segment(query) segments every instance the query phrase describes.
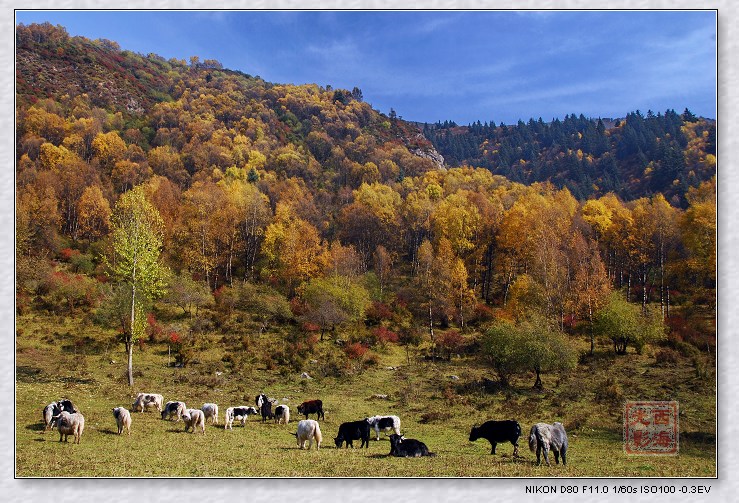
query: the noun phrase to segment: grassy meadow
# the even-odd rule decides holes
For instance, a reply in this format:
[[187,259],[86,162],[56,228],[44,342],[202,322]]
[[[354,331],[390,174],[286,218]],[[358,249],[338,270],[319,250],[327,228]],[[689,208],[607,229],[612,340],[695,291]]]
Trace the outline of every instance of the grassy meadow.
[[[256,365],[226,366],[222,360],[230,348],[216,342],[184,368],[168,367],[167,345],[149,343],[134,351],[135,387],[130,389],[125,380],[125,357],[123,347],[112,335],[81,319],[42,315],[25,315],[17,317],[16,360],[16,476],[21,477],[518,477],[708,477],[716,476],[715,415],[715,361],[712,355],[702,355],[702,366],[684,356],[669,364],[656,363],[654,348],[616,358],[603,346],[595,357],[583,360],[573,372],[563,376],[543,375],[544,390],[532,390],[533,375],[517,377],[509,390],[485,389],[484,378],[493,378],[492,372],[473,358],[455,358],[450,361],[407,361],[405,349],[391,344],[377,352],[378,363],[347,377],[302,379],[299,373],[267,370]],[[680,408],[680,453],[670,457],[626,456],[622,441],[622,409],[624,400],[678,400]],[[413,459],[388,458],[389,442],[384,434],[367,449],[335,449],[333,439],[341,423],[376,414],[398,414],[404,435],[424,441],[437,457]],[[133,414],[132,434],[118,436],[111,408],[131,405],[136,391],[162,393],[165,400],[184,400],[189,407],[200,408],[204,402],[216,402],[220,409],[221,426],[207,425],[205,435],[185,433],[183,422],[162,421],[156,411]],[[563,421],[569,436],[568,466],[538,466],[525,441],[532,423]],[[60,443],[57,431],[44,433],[40,413],[46,404],[61,397],[70,397],[85,416],[86,424],[80,445]],[[226,407],[253,404],[255,394],[262,391],[291,407],[290,425],[263,423],[252,416],[244,428],[237,422],[231,432],[221,427]],[[298,418],[295,408],[303,400],[322,398],[327,417],[320,424],[324,439],[321,451],[299,451],[293,436]],[[487,419],[518,419],[524,433],[519,441],[521,457],[513,458],[511,444],[499,445],[494,457],[487,441],[468,442],[470,427]],[[85,334],[84,345],[73,334]],[[318,344],[334,344],[329,339]]]

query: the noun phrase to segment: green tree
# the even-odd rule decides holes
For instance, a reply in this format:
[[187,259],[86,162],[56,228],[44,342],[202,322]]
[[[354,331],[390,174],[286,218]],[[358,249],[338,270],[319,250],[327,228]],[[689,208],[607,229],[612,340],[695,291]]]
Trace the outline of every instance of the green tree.
[[615,354],[625,354],[629,345],[633,345],[640,354],[645,344],[657,341],[664,338],[664,328],[662,319],[659,313],[652,309],[647,309],[645,313],[640,307],[626,302],[618,292],[613,292],[610,297],[608,303],[595,315],[595,333],[612,340]]
[[499,382],[501,386],[505,387],[509,386],[511,376],[519,372],[523,365],[522,356],[522,352],[520,348],[520,339],[517,328],[512,322],[505,320],[500,320],[491,325],[481,338],[481,346],[483,356],[492,367],[496,374]]
[[541,374],[558,371],[565,371],[573,369],[577,363],[577,352],[565,335],[549,323],[542,317],[531,317],[516,326],[516,334],[519,340],[518,349],[521,353],[520,360],[523,366],[535,373],[536,379],[533,387],[538,390],[543,388]]
[[197,281],[192,278],[190,274],[183,272],[181,275],[173,276],[169,279],[168,286],[168,291],[163,300],[167,302],[178,306],[183,309],[183,313],[192,316],[192,307],[195,307],[197,317],[200,306],[214,304],[214,298],[207,285],[203,282]]
[[322,340],[326,330],[334,330],[336,326],[349,321],[357,322],[363,319],[365,310],[370,301],[369,292],[358,282],[342,276],[332,276],[325,278],[314,278],[310,280],[303,286],[301,295],[307,306],[306,312],[304,316],[306,321],[314,323],[320,327]]
[[129,386],[133,386],[133,368],[132,359],[133,345],[143,332],[144,326],[141,322],[142,314],[140,307],[140,298],[151,299],[159,297],[165,293],[165,269],[159,262],[163,241],[163,222],[156,208],[147,200],[142,186],[138,186],[120,197],[115,206],[111,218],[111,239],[114,256],[109,268],[109,273],[112,278],[126,287],[130,300],[130,322],[124,334],[124,341],[128,357],[127,372]]

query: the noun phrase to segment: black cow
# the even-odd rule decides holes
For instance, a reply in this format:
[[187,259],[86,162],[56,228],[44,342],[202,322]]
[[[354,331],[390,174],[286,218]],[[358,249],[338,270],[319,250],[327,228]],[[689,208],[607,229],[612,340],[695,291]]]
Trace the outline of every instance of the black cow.
[[518,440],[521,434],[521,428],[518,422],[513,420],[495,421],[491,420],[484,423],[480,426],[473,426],[468,439],[472,442],[480,438],[488,439],[492,447],[491,454],[496,454],[496,444],[501,443],[510,442],[514,447],[513,457],[518,457]]
[[61,410],[62,411],[66,411],[70,413],[70,414],[74,413],[79,412],[78,410],[69,399],[63,399],[58,401],[58,404]]
[[263,400],[260,409],[263,423],[268,419],[272,419],[274,417],[272,411],[272,402],[269,399]]
[[409,457],[436,456],[436,454],[429,451],[426,445],[421,441],[414,439],[405,439],[402,435],[392,434],[389,436],[391,447],[390,455],[398,457]]
[[308,415],[315,413],[318,421],[322,418],[325,420],[324,412],[322,406],[322,400],[312,400],[310,401],[306,401],[299,405],[297,408],[298,413],[305,415],[305,419],[308,419]]
[[353,440],[362,440],[360,447],[369,447],[370,427],[369,422],[365,419],[364,420],[351,422],[342,423],[339,428],[338,435],[334,440],[337,448],[340,448],[345,441],[347,449],[350,445],[353,449]]

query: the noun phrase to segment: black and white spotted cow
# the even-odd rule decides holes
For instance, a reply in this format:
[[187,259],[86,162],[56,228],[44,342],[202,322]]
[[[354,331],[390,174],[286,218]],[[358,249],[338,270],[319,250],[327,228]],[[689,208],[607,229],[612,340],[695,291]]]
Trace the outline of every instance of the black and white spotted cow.
[[132,412],[141,412],[143,413],[146,408],[156,408],[158,412],[162,412],[163,405],[164,403],[162,394],[150,393],[138,393],[134,402],[132,405]]
[[161,420],[170,419],[174,416],[176,417],[176,421],[180,421],[183,413],[188,409],[185,403],[180,401],[170,401],[165,404],[161,413]]
[[249,415],[258,415],[259,411],[253,407],[249,406],[237,406],[235,407],[229,407],[226,411],[225,416],[224,429],[233,429],[232,426],[234,420],[240,420],[242,425],[244,427]]
[[386,432],[390,431],[394,431],[395,434],[400,435],[400,420],[398,416],[381,416],[377,415],[375,416],[366,418],[370,426],[376,432],[376,440],[379,440],[381,430]]
[[44,422],[44,433],[52,428],[52,422],[54,417],[59,415],[63,410],[71,414],[78,412],[78,410],[69,399],[62,399],[49,404],[42,410],[42,418]]
[[277,405],[274,410],[274,417],[275,423],[282,424],[288,424],[290,419],[290,415],[289,406],[282,404],[284,405]]

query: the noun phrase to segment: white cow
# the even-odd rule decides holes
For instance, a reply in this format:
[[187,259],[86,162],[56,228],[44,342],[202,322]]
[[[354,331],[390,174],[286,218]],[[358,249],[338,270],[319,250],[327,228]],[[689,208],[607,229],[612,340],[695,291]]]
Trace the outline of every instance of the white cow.
[[206,422],[208,418],[213,418],[213,424],[218,424],[218,405],[214,403],[205,403],[201,409],[205,416]]
[[198,409],[187,409],[181,416],[185,424],[185,432],[187,432],[189,428],[192,428],[192,433],[195,433],[196,428],[199,428],[204,435],[205,433],[205,417],[202,411]]
[[315,439],[316,444],[316,450],[320,450],[320,444],[322,440],[322,436],[319,425],[317,421],[308,419],[299,421],[297,428],[297,432],[292,435],[296,435],[297,444],[300,449],[304,449],[307,441],[308,443],[308,449],[309,451]]
[[73,435],[74,439],[73,442],[79,444],[81,436],[83,432],[85,423],[83,415],[78,412],[71,414],[67,411],[63,411],[58,416],[53,417],[52,429],[55,425],[58,429],[60,434],[60,443],[62,439],[67,443],[69,435]]
[[112,409],[112,413],[116,420],[118,431],[118,433],[120,436],[125,428],[130,437],[130,429],[132,420],[129,412],[126,408],[122,407],[117,407]]
[[288,424],[290,419],[290,411],[288,406],[283,404],[284,405],[279,405],[275,408],[274,413],[274,417],[275,423],[280,424]]

